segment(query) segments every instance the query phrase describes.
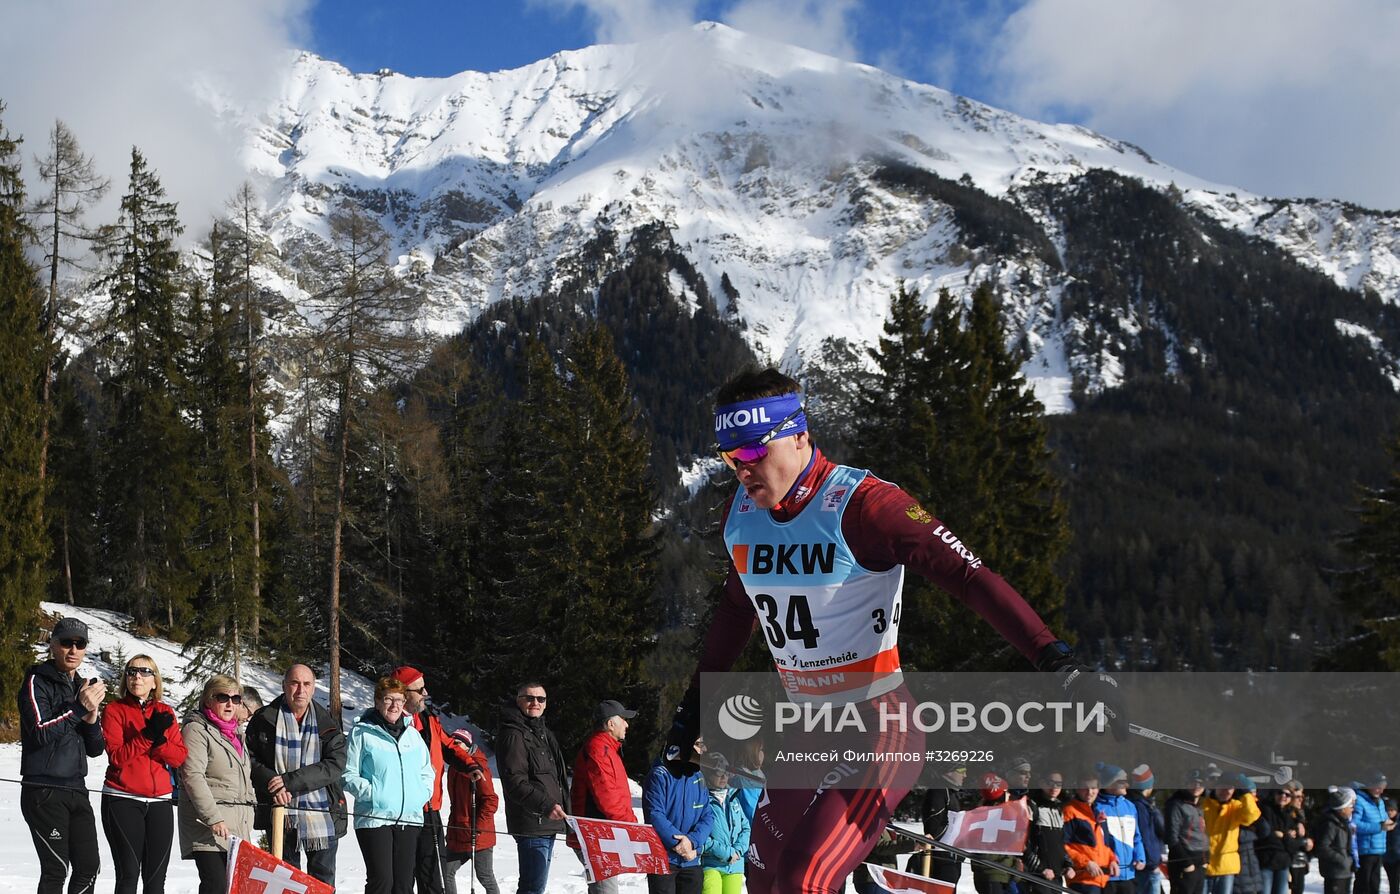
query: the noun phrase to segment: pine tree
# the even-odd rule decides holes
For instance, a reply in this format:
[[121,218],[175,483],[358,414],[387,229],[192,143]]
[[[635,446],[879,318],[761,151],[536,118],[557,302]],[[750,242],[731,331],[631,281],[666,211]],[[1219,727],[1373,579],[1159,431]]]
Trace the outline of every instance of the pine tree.
[[39,162],[39,174],[46,187],[31,211],[42,228],[45,257],[49,274],[48,294],[43,316],[43,328],[45,343],[45,367],[41,388],[43,412],[40,475],[46,476],[50,445],[49,428],[54,413],[51,397],[52,382],[62,334],[60,323],[62,312],[59,293],[60,270],[77,265],[77,257],[65,253],[71,244],[82,246],[96,239],[96,233],[83,223],[84,212],[105,195],[110,186],[109,180],[97,174],[92,159],[83,152],[74,135],[62,121],[56,121],[50,133],[49,154]]
[[91,381],[90,370],[70,360],[56,370],[52,395],[53,419],[45,517],[53,547],[55,569],[52,600],[75,604],[75,592],[82,592],[89,602],[101,601],[95,591],[94,574],[99,546],[98,532],[100,495],[92,485],[99,477],[90,424],[80,391],[80,378],[86,392],[100,398],[100,386]]
[[186,321],[188,356],[186,362],[184,411],[193,426],[199,505],[198,548],[192,551],[198,582],[191,636],[200,670],[229,672],[238,678],[248,628],[255,613],[251,519],[246,502],[247,478],[245,376],[233,346],[240,336],[234,271],[240,261],[226,240],[227,227],[216,222],[205,245],[208,279],[196,278],[191,284]]
[[332,242],[323,276],[326,286],[310,302],[321,321],[314,348],[319,360],[316,374],[330,395],[334,439],[332,509],[330,518],[328,642],[331,711],[340,711],[341,599],[345,528],[350,520],[348,498],[356,468],[352,467],[350,445],[361,423],[368,393],[403,377],[423,345],[411,329],[417,317],[418,299],[398,282],[388,263],[389,241],[385,232],[360,209],[349,202],[333,212],[329,220]]
[[107,557],[117,604],[131,613],[140,626],[151,623],[163,607],[165,627],[173,629],[187,620],[196,582],[190,555],[198,509],[192,457],[193,436],[176,400],[187,391],[181,361],[185,351],[178,309],[183,275],[175,241],[181,231],[174,202],[167,200],[164,188],[139,151],[133,147],[128,190],[121,200],[119,223],[104,229],[99,247],[110,265],[102,280],[111,300],[103,325],[112,373],[106,384],[113,406],[113,417],[105,438],[103,481]]
[[[482,686],[488,692],[505,694],[523,676],[538,675],[567,703],[587,703],[605,691],[643,704],[656,698],[643,682],[641,664],[653,646],[656,623],[650,602],[657,552],[652,520],[655,499],[648,469],[649,448],[626,376],[606,329],[593,323],[569,342],[561,370],[538,342],[527,346],[526,393],[510,412],[506,429],[487,468],[497,472],[483,514],[495,523],[484,535],[492,552],[486,584],[498,618],[495,664],[483,674]],[[587,731],[587,719],[581,715],[556,721],[561,741],[578,741]]]
[[[1007,351],[992,289],[987,284],[976,289],[968,314],[944,291],[931,311],[925,310],[918,295],[902,287],[891,298],[891,314],[877,348],[871,350],[878,370],[873,382],[862,390],[857,455],[907,490],[975,552],[986,568],[1003,575],[1052,626],[1063,603],[1063,585],[1054,567],[1067,546],[1069,533],[1058,483],[1050,469],[1041,409],[1020,374],[1015,358]],[[994,665],[1017,666],[1001,639],[986,624],[970,621],[968,610],[925,581],[912,576],[907,579],[902,620],[905,661],[919,670],[953,670],[995,652]],[[949,630],[968,631],[950,638]]]
[[1351,562],[1341,576],[1340,600],[1353,618],[1358,619],[1367,636],[1359,641],[1349,641],[1329,663],[1340,669],[1375,670],[1400,670],[1400,618],[1395,607],[1400,606],[1400,442],[1399,438],[1390,449],[1394,464],[1389,479],[1382,487],[1362,491],[1356,528],[1343,540],[1342,547]]
[[[35,615],[45,587],[44,570],[49,551],[42,518],[44,488],[41,476],[41,409],[38,397],[44,357],[39,315],[38,284],[24,251],[33,234],[25,222],[25,196],[17,154],[19,140],[9,135],[0,119],[0,691],[17,692],[25,669],[32,660],[30,645]],[[3,704],[0,713],[12,714],[13,704]]]

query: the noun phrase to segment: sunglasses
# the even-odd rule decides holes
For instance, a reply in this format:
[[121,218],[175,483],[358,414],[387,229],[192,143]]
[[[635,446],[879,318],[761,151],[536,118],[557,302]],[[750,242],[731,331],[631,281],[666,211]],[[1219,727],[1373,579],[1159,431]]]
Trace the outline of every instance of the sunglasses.
[[235,705],[240,705],[243,699],[241,694],[233,694],[220,692],[214,694],[213,698],[217,703],[222,704],[231,703]]
[[525,702],[545,704],[547,698],[546,696],[528,695],[522,695],[517,697]]
[[65,638],[58,641],[60,645],[65,648],[74,648],[80,650],[86,650],[88,640],[81,638]]
[[421,694],[425,692],[427,688],[424,686],[420,686],[416,688],[407,688],[407,692],[415,694]]
[[768,455],[767,444],[774,439],[778,432],[804,410],[804,406],[801,406],[785,417],[772,429],[756,442],[726,450],[716,447],[721,458],[731,470],[737,469],[737,463],[751,464],[759,462]]
[[1063,787],[1064,783],[1064,779],[1052,779],[1043,780],[1044,784],[1049,787]]
[[126,677],[153,677],[155,673],[154,669],[146,667],[137,667],[127,667],[124,672]]

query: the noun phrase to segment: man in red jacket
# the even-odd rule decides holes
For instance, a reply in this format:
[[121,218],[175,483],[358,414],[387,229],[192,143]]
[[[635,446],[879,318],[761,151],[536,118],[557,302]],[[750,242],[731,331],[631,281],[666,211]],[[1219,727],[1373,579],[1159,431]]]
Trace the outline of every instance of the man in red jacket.
[[[617,700],[604,700],[596,709],[594,717],[597,727],[583,745],[574,763],[570,813],[577,816],[635,823],[637,819],[633,808],[630,784],[619,754],[628,728],[628,720],[636,716],[636,712],[625,708]],[[614,894],[618,891],[618,878],[588,884],[589,894]],[[578,846],[571,836],[569,846]]]
[[409,666],[400,666],[391,675],[405,684],[407,693],[406,712],[411,716],[413,725],[427,745],[434,772],[432,799],[424,806],[424,825],[418,840],[415,873],[418,894],[445,894],[443,862],[445,852],[444,831],[440,813],[442,802],[444,773],[446,764],[469,773],[477,766],[464,743],[446,734],[437,716],[428,710],[428,698],[425,679],[421,671]]

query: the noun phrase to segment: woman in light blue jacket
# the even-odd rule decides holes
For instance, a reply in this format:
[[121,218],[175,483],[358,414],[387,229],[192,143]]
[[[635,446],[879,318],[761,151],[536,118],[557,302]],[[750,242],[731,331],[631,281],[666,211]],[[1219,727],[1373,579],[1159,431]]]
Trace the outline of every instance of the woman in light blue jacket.
[[710,795],[709,808],[714,821],[702,852],[703,882],[703,894],[740,894],[744,885],[745,855],[749,847],[751,826],[738,797],[738,791],[729,787],[730,777],[725,759],[717,754],[714,766],[704,772]]
[[365,713],[350,731],[343,788],[354,798],[355,832],[367,869],[366,894],[412,894],[417,841],[422,826],[424,805],[431,799],[434,774],[426,744],[405,713],[406,686],[396,678],[380,678],[375,690],[375,707]]

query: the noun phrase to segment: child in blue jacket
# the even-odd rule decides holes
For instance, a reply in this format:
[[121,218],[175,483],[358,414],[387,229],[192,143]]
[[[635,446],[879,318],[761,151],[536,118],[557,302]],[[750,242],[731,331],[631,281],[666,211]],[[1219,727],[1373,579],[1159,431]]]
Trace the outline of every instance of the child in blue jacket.
[[710,794],[709,808],[712,818],[712,826],[702,854],[703,880],[703,894],[740,894],[744,886],[744,858],[748,849],[751,827],[737,791],[729,787],[730,778],[727,761],[720,755],[715,755],[713,767],[705,770],[705,778]]
[[665,894],[700,890],[703,878],[701,855],[708,840],[713,822],[709,794],[698,766],[694,763],[658,759],[643,783],[643,819],[655,829],[667,850],[672,872],[668,875],[647,875],[648,889],[653,894]]

